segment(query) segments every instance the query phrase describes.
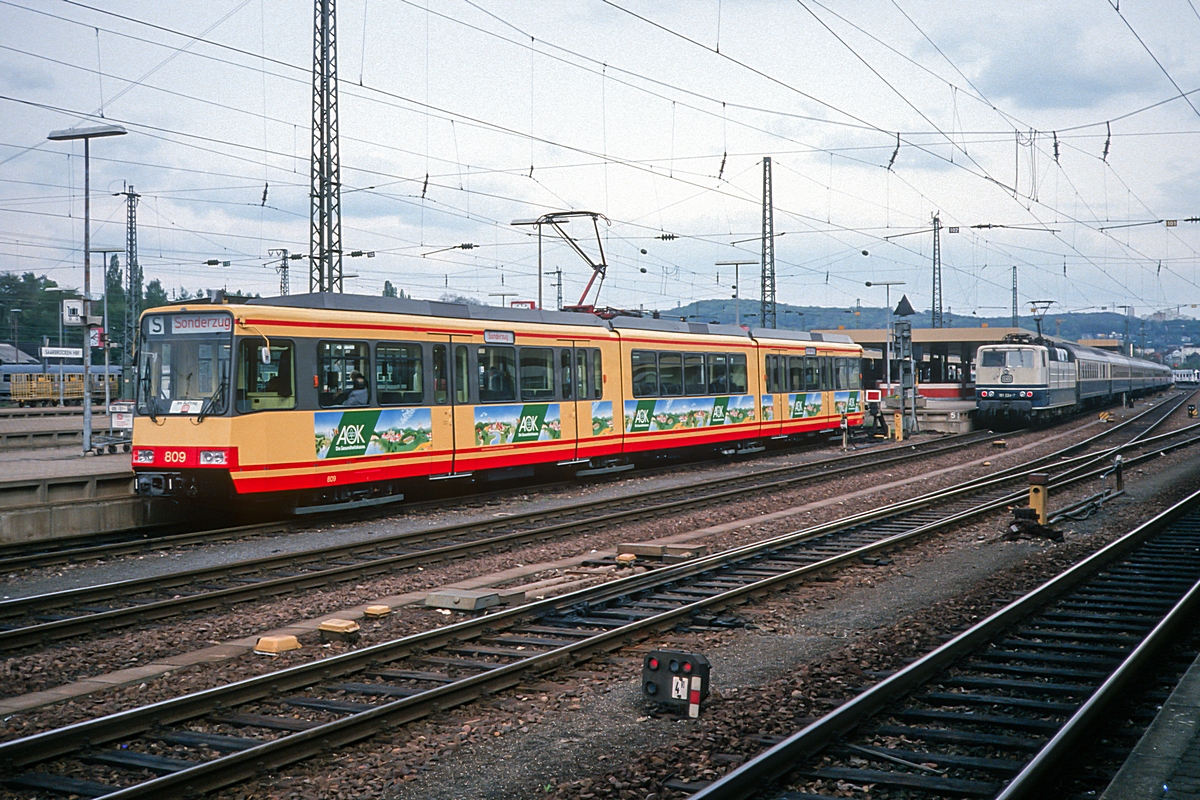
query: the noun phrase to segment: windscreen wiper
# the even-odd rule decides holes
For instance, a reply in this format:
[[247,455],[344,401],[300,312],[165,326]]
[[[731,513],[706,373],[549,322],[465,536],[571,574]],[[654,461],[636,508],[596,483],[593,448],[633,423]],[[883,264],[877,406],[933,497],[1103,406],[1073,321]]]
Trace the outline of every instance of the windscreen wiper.
[[223,380],[207,401],[203,404],[200,412],[197,417],[197,424],[202,423],[204,419],[209,413],[215,409],[218,402],[223,402],[225,387],[225,383]]

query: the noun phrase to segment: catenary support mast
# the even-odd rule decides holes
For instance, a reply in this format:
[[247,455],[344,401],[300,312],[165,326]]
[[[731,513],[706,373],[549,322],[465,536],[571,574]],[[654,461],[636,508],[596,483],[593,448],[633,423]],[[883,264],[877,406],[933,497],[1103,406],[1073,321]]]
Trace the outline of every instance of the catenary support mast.
[[340,167],[338,145],[337,81],[335,0],[315,0],[313,86],[312,151],[310,184],[311,202],[310,274],[309,291],[343,292],[340,213]]
[[777,328],[775,253],[774,243],[771,157],[763,157],[763,203],[762,248],[761,304],[760,321],[764,328]]

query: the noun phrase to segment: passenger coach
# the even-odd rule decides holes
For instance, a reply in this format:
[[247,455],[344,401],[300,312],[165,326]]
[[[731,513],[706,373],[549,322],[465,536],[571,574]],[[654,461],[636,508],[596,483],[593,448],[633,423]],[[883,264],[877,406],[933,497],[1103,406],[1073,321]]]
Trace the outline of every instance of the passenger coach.
[[242,304],[190,304],[147,311],[142,317],[133,459],[139,493],[152,496],[278,498],[301,508],[394,499],[410,481],[529,476],[537,465],[558,465],[593,471],[626,467],[634,454],[691,447],[750,448],[763,440],[824,431],[862,423],[861,350],[847,338],[627,317],[605,320],[591,314],[520,310],[364,296],[318,294],[250,300]]

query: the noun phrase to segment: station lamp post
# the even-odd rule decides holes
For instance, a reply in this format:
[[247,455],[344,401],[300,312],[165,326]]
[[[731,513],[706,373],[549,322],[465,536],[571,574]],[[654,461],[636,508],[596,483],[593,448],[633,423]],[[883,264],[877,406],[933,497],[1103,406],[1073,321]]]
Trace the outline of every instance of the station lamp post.
[[84,144],[84,257],[83,324],[84,329],[83,350],[83,454],[92,452],[92,404],[90,374],[91,336],[94,320],[91,314],[90,248],[90,139],[118,136],[128,133],[121,125],[103,125],[53,131],[46,137],[52,141],[72,141],[82,139]]
[[715,262],[716,266],[734,266],[735,270],[735,279],[733,287],[734,292],[733,297],[735,301],[735,324],[740,327],[740,299],[739,276],[739,269],[741,265],[760,264],[760,260],[729,260]]
[[885,339],[885,357],[886,379],[889,395],[891,391],[891,350],[893,314],[893,309],[890,303],[890,287],[893,285],[904,285],[905,281],[868,281],[864,283],[866,287],[879,286],[885,287],[886,295],[886,301],[888,312],[888,327]]
[[12,308],[8,311],[13,325],[13,330],[14,364],[20,364],[19,335],[19,316],[22,312],[22,308]]

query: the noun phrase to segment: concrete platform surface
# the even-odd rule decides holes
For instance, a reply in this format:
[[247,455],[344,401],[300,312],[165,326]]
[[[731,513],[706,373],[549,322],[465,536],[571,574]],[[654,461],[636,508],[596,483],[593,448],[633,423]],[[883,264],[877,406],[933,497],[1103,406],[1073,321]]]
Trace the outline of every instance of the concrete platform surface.
[[[83,422],[82,414],[73,416],[47,417],[30,417],[26,418],[12,417],[0,417],[0,434],[21,433],[31,431],[77,430],[82,432]],[[93,419],[93,431],[107,433],[109,424],[108,417],[96,415]]]
[[84,457],[79,446],[64,447],[5,452],[0,469],[0,482],[57,478],[77,477],[125,472],[132,474],[131,455],[127,453]]
[[1100,800],[1148,800],[1152,798],[1169,798],[1181,800],[1200,800],[1200,657],[1197,657],[1123,766],[1102,796]]

